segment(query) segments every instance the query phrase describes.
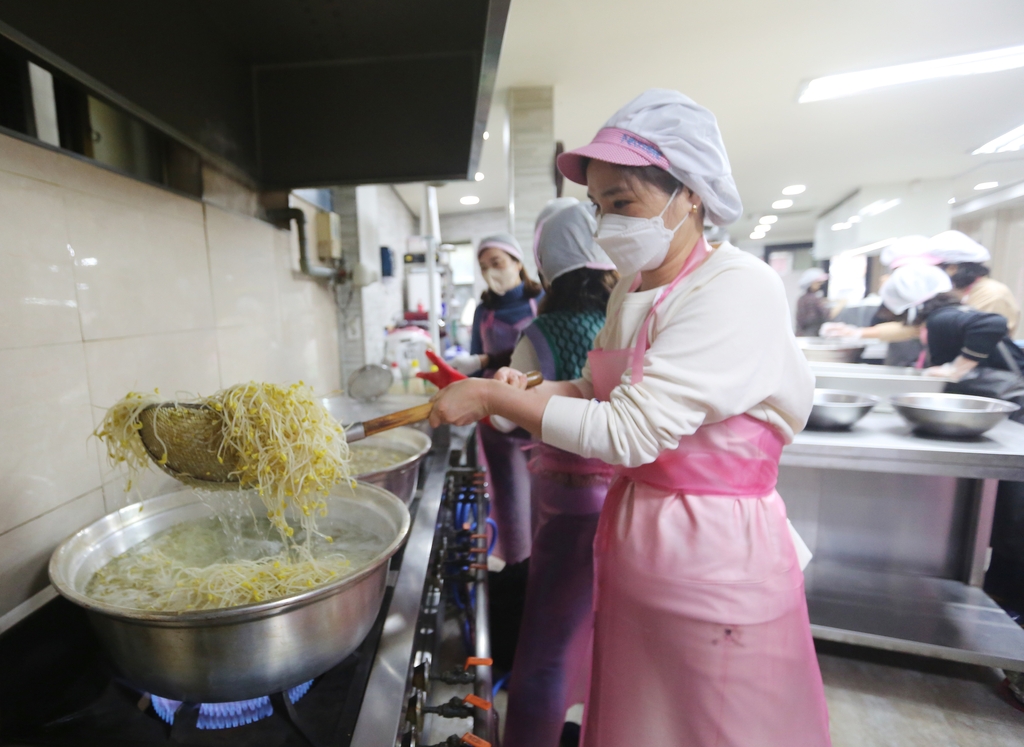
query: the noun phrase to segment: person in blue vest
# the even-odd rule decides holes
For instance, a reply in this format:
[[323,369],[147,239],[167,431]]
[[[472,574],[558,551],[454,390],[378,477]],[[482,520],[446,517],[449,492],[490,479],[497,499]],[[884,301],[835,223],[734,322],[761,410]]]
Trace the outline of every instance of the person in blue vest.
[[[479,242],[477,253],[480,271],[488,287],[483,293],[474,317],[470,353],[458,356],[450,363],[453,368],[465,375],[492,378],[498,369],[509,364],[511,354],[522,332],[536,317],[543,292],[541,286],[528,275],[523,264],[523,249],[512,234],[498,233]],[[479,452],[490,476],[494,518],[498,526],[498,538],[495,554],[509,565],[518,565],[530,556],[530,520],[529,487],[526,471],[526,458],[522,448],[530,443],[530,435],[524,429],[515,429],[508,433],[500,432],[483,422],[477,430]]]

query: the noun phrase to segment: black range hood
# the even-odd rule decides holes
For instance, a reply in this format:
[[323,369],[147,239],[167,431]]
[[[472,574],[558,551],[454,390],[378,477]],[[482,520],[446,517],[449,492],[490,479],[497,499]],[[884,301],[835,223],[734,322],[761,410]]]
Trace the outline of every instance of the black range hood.
[[510,0],[133,0],[0,0],[0,33],[48,65],[73,78],[214,162],[266,190],[359,183],[464,179],[476,171]]

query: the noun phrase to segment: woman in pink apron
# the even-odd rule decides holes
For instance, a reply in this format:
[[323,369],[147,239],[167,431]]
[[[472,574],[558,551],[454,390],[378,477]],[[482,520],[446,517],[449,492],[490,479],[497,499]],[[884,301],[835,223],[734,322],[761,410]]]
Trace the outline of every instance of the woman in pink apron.
[[[600,459],[587,459],[537,441],[531,449],[529,462],[533,532],[532,549],[523,614],[510,681],[506,727],[503,742],[506,747],[558,747],[568,707],[586,698],[590,637],[593,621],[593,545],[598,519],[614,470]],[[539,315],[525,331],[512,356],[512,366],[521,371],[541,370],[546,381],[567,381],[579,378],[596,334],[603,327],[608,296],[618,277],[610,260],[593,241],[595,221],[586,208],[563,197],[538,228],[535,254],[546,291]],[[504,425],[495,417],[495,426]]]
[[[488,287],[483,294],[474,317],[470,354],[457,356],[450,364],[463,374],[491,378],[500,367],[507,366],[519,337],[537,315],[537,298],[542,295],[541,286],[528,277],[522,263],[523,253],[518,241],[509,234],[497,234],[481,241],[478,247],[478,260],[481,272]],[[530,434],[519,428],[504,434],[483,422],[477,430],[480,456],[489,473],[492,496],[493,516],[498,526],[498,543],[494,553],[510,565],[520,563],[531,555],[530,512],[530,493],[526,454],[522,451],[530,442]]]
[[527,392],[523,375],[509,368],[490,382],[461,382],[437,396],[431,422],[467,423],[492,414],[508,418],[560,449],[613,464],[618,476],[605,500],[595,540],[595,613],[592,666],[583,737],[585,747],[649,744],[689,747],[826,747],[830,744],[826,703],[811,636],[798,553],[775,485],[781,448],[803,427],[811,407],[814,380],[793,336],[782,282],[765,263],[725,243],[713,249],[703,239],[703,220],[726,226],[743,213],[715,116],[680,93],[658,89],[646,92],[615,114],[589,146],[559,156],[559,168],[567,178],[585,185],[600,214],[596,239],[624,275],[609,301],[607,321],[579,381],[547,383]]

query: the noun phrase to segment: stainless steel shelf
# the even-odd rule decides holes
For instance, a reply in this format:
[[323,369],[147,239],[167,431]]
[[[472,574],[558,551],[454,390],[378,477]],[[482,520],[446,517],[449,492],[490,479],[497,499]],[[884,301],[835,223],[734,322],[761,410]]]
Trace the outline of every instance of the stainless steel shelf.
[[926,474],[970,478],[1024,481],[1024,425],[1006,420],[978,439],[958,440],[922,437],[913,434],[910,428],[898,415],[872,412],[848,431],[802,431],[783,451],[781,465],[786,466],[911,474]]
[[859,569],[832,562],[813,561],[804,572],[812,631],[816,638],[967,663],[1024,671],[1024,631],[983,590],[952,580]]

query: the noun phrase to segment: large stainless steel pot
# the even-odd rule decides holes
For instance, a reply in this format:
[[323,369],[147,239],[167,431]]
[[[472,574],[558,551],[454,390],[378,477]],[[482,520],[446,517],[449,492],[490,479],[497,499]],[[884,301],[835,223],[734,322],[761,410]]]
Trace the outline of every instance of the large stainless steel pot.
[[360,474],[355,478],[360,481],[376,485],[398,496],[406,505],[410,504],[416,491],[419,467],[432,445],[431,437],[412,427],[400,427],[368,437],[352,445],[353,449],[377,446],[398,451],[408,455],[405,459],[382,470]]
[[68,538],[52,555],[49,571],[51,582],[60,594],[84,608],[106,649],[129,682],[150,693],[190,702],[219,702],[241,700],[278,692],[306,681],[330,669],[357,648],[372,627],[385,592],[389,560],[405,541],[411,524],[408,509],[397,497],[378,487],[358,482],[354,490],[342,485],[333,492],[326,524],[334,517],[358,523],[391,539],[388,545],[369,565],[347,578],[296,595],[261,603],[222,609],[180,613],[131,610],[97,602],[83,593],[93,574],[113,558],[147,538],[178,523],[213,514],[192,491],[185,490],[129,506],[106,516]]

